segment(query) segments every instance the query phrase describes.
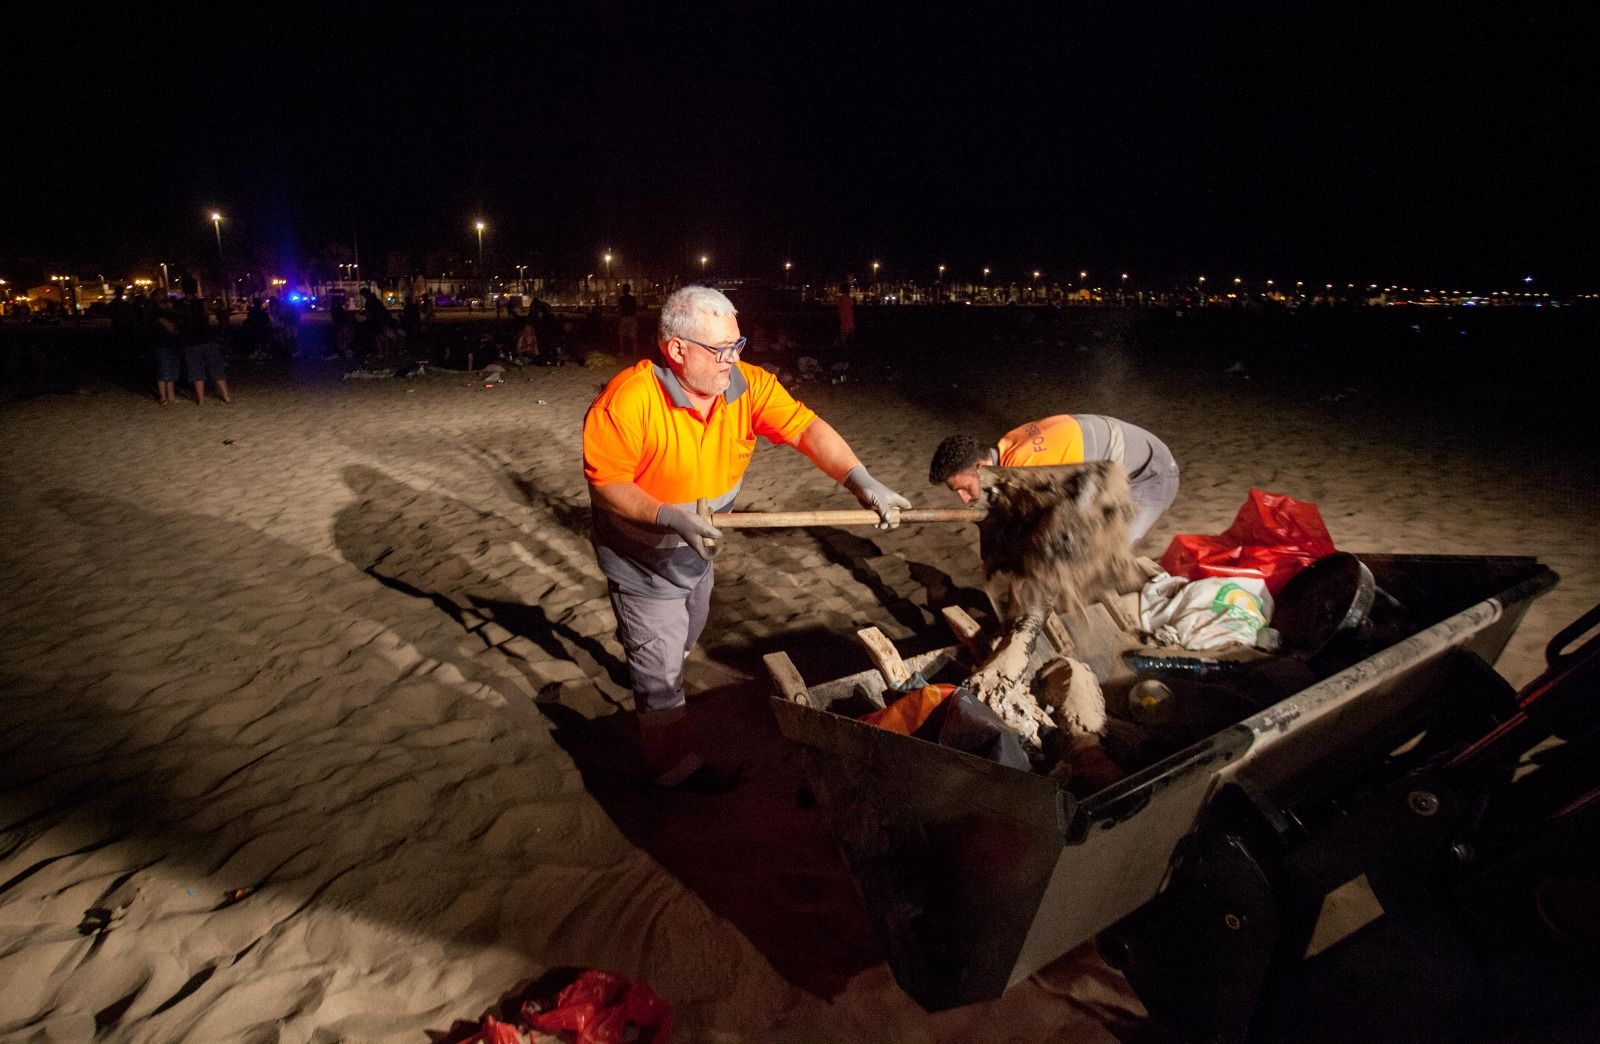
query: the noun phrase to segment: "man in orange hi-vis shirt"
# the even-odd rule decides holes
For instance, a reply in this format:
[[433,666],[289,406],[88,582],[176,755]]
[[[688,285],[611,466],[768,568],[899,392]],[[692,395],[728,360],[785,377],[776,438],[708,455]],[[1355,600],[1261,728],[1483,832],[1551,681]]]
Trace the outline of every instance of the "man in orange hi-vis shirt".
[[584,472],[589,485],[597,559],[608,581],[620,639],[628,660],[648,772],[655,783],[668,787],[722,776],[703,761],[692,737],[682,684],[682,665],[705,627],[714,572],[705,540],[721,538],[720,532],[695,514],[696,501],[705,498],[716,512],[731,508],[760,435],[795,448],[880,517],[880,528],[893,528],[909,501],[873,478],[840,434],[787,392],[770,372],[738,360],[747,340],[740,335],[734,306],[719,290],[691,285],[671,294],[661,310],[658,338],[661,360],[645,360],[614,376],[590,406],[583,427]]
[[1061,414],[1025,424],[1004,435],[996,446],[987,446],[974,437],[961,434],[949,436],[938,445],[930,466],[929,481],[935,485],[944,484],[969,504],[982,496],[977,469],[988,466],[1009,467],[1046,466],[1108,460],[1121,464],[1128,473],[1136,514],[1129,526],[1129,540],[1136,542],[1145,535],[1176,498],[1179,486],[1179,467],[1168,447],[1151,433],[1128,423],[1106,416]]

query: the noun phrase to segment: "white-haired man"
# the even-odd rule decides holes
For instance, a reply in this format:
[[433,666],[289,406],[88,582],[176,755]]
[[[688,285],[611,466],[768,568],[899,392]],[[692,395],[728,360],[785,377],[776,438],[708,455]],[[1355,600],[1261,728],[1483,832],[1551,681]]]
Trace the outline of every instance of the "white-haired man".
[[731,508],[760,435],[795,448],[879,515],[881,528],[892,528],[909,501],[873,478],[838,432],[790,395],[771,373],[738,359],[746,341],[740,334],[734,306],[719,290],[691,285],[672,294],[662,306],[658,333],[659,361],[644,360],[615,376],[591,404],[583,428],[584,469],[591,496],[594,544],[601,569],[607,577],[621,641],[629,663],[647,770],[657,785],[674,786],[706,773],[688,720],[681,668],[706,623],[714,571],[705,541],[722,535],[694,512],[697,500],[706,498],[715,512]]

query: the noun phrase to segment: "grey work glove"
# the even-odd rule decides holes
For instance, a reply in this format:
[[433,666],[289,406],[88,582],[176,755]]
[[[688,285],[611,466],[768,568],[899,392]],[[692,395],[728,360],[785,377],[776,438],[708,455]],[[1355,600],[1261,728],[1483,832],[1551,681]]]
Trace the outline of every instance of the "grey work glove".
[[854,495],[862,506],[876,512],[880,519],[877,529],[893,529],[899,525],[899,510],[912,508],[909,500],[873,478],[863,465],[857,465],[848,472],[842,484]]
[[672,529],[703,559],[710,561],[720,545],[708,546],[706,540],[720,541],[722,534],[718,529],[696,515],[669,504],[663,504],[658,510],[656,524]]

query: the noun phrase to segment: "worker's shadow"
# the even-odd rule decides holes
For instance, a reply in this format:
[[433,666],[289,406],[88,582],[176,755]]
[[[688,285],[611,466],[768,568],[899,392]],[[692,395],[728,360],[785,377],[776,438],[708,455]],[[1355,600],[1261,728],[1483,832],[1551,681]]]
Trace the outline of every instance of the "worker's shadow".
[[[551,513],[551,525],[539,532],[441,493],[413,488],[368,467],[355,465],[345,468],[342,478],[358,498],[338,514],[333,525],[336,543],[346,560],[388,588],[429,601],[466,632],[475,632],[488,621],[532,642],[551,659],[570,660],[587,675],[607,677],[616,685],[626,685],[626,664],[591,633],[574,626],[586,605],[604,596],[604,583],[572,566],[573,555],[588,548],[585,534],[573,531],[574,519]],[[510,553],[522,547],[526,557],[516,574],[521,591],[506,583],[507,572],[485,556]],[[548,596],[564,607],[554,612],[540,602]],[[508,660],[529,674],[526,662],[512,655]]]

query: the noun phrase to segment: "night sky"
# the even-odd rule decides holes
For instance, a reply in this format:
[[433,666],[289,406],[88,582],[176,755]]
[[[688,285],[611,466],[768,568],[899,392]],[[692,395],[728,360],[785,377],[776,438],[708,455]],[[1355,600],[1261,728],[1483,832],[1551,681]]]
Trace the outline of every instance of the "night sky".
[[333,259],[358,238],[364,274],[388,264],[442,266],[476,255],[472,220],[482,215],[491,263],[579,275],[608,245],[630,262],[691,271],[703,251],[721,276],[770,273],[785,259],[823,278],[882,260],[886,275],[977,274],[1132,272],[1147,280],[1216,277],[1444,282],[1491,290],[1535,272],[1543,285],[1592,289],[1597,271],[1597,93],[1588,67],[1600,38],[1589,6],[1557,14],[1529,4],[1486,16],[1465,5],[1433,11],[1292,4],[1093,17],[1059,4],[1046,13],[973,5],[964,16],[781,4],[781,14],[722,7],[604,5],[560,17],[511,8],[420,15],[352,14],[141,16],[110,25],[71,16],[6,35],[0,266],[49,261],[112,269],[152,258],[203,260],[214,244],[208,212],[221,210],[229,249],[284,265]]

